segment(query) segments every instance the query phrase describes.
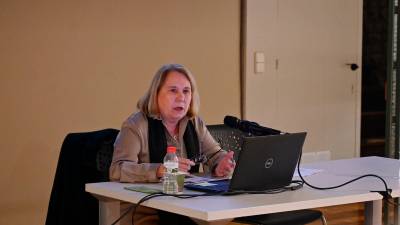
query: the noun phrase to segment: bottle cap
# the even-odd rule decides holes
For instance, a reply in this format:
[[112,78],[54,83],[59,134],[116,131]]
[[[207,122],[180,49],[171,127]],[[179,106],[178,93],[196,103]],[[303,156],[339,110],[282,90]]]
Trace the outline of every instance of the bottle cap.
[[167,153],[175,153],[176,151],[176,147],[172,146],[168,146],[167,149]]

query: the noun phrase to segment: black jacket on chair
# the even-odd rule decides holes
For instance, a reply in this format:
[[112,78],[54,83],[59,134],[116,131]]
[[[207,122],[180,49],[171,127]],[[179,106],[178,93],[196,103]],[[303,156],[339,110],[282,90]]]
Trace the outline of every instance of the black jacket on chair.
[[46,221],[46,225],[84,225],[96,225],[99,223],[98,219],[99,215],[98,200],[90,194],[85,191],[85,183],[108,181],[108,170],[111,163],[113,151],[113,144],[119,131],[115,129],[104,129],[104,130],[82,133],[72,133],[67,135],[62,145],[60,153],[48,208]]

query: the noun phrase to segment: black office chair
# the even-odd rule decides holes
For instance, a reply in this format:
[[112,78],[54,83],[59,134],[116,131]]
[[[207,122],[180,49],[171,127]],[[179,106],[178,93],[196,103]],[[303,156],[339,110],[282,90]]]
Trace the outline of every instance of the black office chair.
[[113,144],[119,130],[111,129],[106,129],[92,132],[80,133],[71,133],[66,136],[62,145],[60,153],[47,212],[46,225],[68,225],[72,224],[83,225],[99,225],[99,209],[98,200],[89,193],[85,192],[85,183],[109,181],[109,167],[112,160],[113,150]]
[[[235,218],[234,222],[242,223],[246,224],[273,225],[304,225],[315,221],[320,219],[323,225],[328,225],[325,218],[321,211],[317,210],[306,209],[304,210],[300,210],[278,213],[260,215]],[[237,161],[238,154],[241,150],[243,142],[243,137],[248,135],[237,129],[234,129],[225,125],[221,124],[222,125],[208,125],[207,127],[209,131],[216,141],[218,141],[222,148],[226,150],[231,150],[235,152],[235,158]]]

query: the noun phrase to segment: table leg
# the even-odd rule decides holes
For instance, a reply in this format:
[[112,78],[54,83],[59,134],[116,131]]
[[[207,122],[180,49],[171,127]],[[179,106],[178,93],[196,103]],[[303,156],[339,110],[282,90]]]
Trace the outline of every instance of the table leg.
[[399,198],[396,198],[392,200],[397,204],[395,205],[394,206],[394,225],[398,225],[400,224],[399,213],[400,207],[397,205],[400,203]]
[[[112,224],[115,220],[119,218],[120,214],[120,201],[105,201],[99,200],[99,225],[108,225]],[[115,224],[117,225],[121,224],[119,222]]]
[[365,220],[365,225],[382,225],[382,200],[377,200],[373,201],[365,202],[365,210],[364,214]]
[[388,225],[390,224],[389,219],[390,221],[389,215],[390,209],[389,211],[389,206],[388,202],[383,202],[383,211],[382,209],[383,217],[383,224]]

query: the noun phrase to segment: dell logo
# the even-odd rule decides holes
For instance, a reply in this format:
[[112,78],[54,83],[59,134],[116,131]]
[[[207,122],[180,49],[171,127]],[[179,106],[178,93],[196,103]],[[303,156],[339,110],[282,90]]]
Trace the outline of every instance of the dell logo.
[[271,167],[272,167],[274,161],[273,158],[270,158],[266,160],[265,164],[265,168],[267,169]]

